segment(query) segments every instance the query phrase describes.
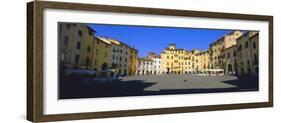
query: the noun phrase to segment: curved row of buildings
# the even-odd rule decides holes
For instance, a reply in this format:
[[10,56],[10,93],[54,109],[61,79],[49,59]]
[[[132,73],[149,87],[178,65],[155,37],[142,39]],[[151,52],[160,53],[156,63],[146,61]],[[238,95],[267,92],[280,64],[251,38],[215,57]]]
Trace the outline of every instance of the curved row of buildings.
[[97,71],[112,70],[121,75],[136,75],[159,74],[202,74],[214,74],[219,73],[226,74],[247,75],[245,74],[258,75],[258,61],[259,33],[255,31],[234,31],[224,36],[210,44],[208,49],[204,51],[194,50],[189,51],[185,49],[176,48],[176,44],[171,44],[160,53],[159,55],[151,52],[144,58],[138,58],[138,50],[133,47],[115,39],[106,37],[100,37],[96,36],[96,31],[88,26],[87,24],[65,23],[59,23],[59,61],[61,69],[84,69]]
[[[149,53],[147,58],[143,58],[139,59],[138,71],[137,72],[138,75],[149,74],[205,74],[218,74],[225,75],[223,74],[248,75],[258,75],[259,66],[258,65],[258,49],[259,33],[255,31],[233,31],[210,44],[208,49],[204,51],[194,50],[189,51],[185,49],[176,48],[176,44],[171,44],[166,48],[162,51],[160,55],[156,55],[152,53]],[[156,58],[159,62],[155,63]]]
[[104,37],[99,37],[95,35],[96,31],[88,26],[87,24],[69,23],[59,23],[59,57],[60,65],[61,69],[84,69],[98,71],[112,70],[117,73],[121,75],[135,75],[137,64],[137,60],[138,52],[135,48],[115,39]]

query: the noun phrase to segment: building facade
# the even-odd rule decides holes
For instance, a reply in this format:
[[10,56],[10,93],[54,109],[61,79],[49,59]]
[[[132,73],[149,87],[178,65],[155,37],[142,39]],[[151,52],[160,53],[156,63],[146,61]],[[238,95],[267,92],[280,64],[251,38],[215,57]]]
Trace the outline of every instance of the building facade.
[[102,40],[100,37],[96,37],[92,40],[94,40],[94,45],[93,49],[94,49],[93,53],[92,68],[94,70],[100,71],[103,70],[109,70],[110,68],[110,56],[111,44]]
[[138,52],[137,50],[122,42],[112,38],[104,37],[98,37],[102,40],[107,43],[111,45],[111,47],[109,51],[110,53],[110,58],[109,62],[110,68],[120,75],[135,75],[136,70],[137,66],[137,58]]
[[138,50],[137,50],[134,48],[130,48],[130,64],[129,71],[129,75],[136,75],[137,71],[138,56]]
[[259,71],[259,33],[254,31],[243,32],[239,31],[234,31],[222,37],[209,45],[209,49],[205,51],[193,50],[189,51],[181,48],[177,48],[175,44],[171,44],[162,51],[160,55],[150,52],[146,58],[138,58],[138,50],[122,42],[112,38],[95,36],[96,31],[88,26],[87,24],[59,23],[59,58],[60,68],[73,69],[90,69],[98,71],[107,70],[112,70],[121,75],[143,75],[152,74],[156,75],[163,74],[191,74],[204,73],[219,69],[223,70],[224,74],[231,75],[258,75]]
[[248,32],[246,33],[237,39],[237,54],[238,68],[237,73],[240,75],[253,75],[258,74],[258,36],[258,32]]
[[93,44],[93,40],[92,40],[95,35],[95,30],[92,29],[87,26],[87,24],[83,24],[63,23],[59,23],[59,51],[60,67],[72,69],[90,69],[92,65],[92,60]]
[[159,55],[154,54],[156,53],[151,52],[149,53],[148,54],[148,58],[152,60],[153,62],[153,66],[152,64],[153,70],[152,74],[156,75],[160,75],[162,73],[161,68],[161,61],[162,63],[161,56]]
[[209,64],[210,60],[209,61],[210,56],[208,51],[204,51],[200,52],[195,55],[196,59],[196,71],[204,71],[209,68]]
[[223,66],[225,74],[230,75],[237,74],[238,69],[237,54],[237,45],[234,45],[230,47],[225,49],[221,57],[223,60]]
[[237,39],[238,38],[242,35],[243,35],[243,32],[239,31],[234,31],[226,35],[214,42],[209,45],[210,59],[210,68],[213,69],[223,69],[223,61],[222,63],[223,58],[221,58],[221,57],[223,50],[228,48],[234,45],[236,45]]
[[249,41],[251,45],[251,53],[252,65],[251,70],[252,68],[252,72],[254,75],[258,75],[259,73],[259,34],[260,33],[256,32],[252,34],[250,38],[249,36]]
[[165,48],[165,50],[161,52],[161,58],[162,60],[161,65],[161,69],[162,73],[176,73],[181,74],[185,73],[185,65],[187,60],[186,60],[188,56],[188,52],[186,50],[182,49],[178,49],[175,44],[170,44],[168,48]]
[[153,69],[154,71],[153,66],[153,60],[152,60],[148,58],[139,58],[138,60],[137,75],[149,75],[153,74]]
[[237,44],[224,50],[222,56],[224,62],[223,66],[226,74],[245,75],[258,75],[258,32],[249,31],[251,32],[247,32],[239,37],[238,39],[237,37]]

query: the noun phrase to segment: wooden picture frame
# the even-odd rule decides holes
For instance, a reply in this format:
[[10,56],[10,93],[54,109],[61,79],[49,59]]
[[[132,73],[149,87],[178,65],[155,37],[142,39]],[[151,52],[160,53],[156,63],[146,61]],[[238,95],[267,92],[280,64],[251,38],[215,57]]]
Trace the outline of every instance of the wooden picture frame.
[[[132,7],[120,6],[98,5],[91,4],[69,3],[55,2],[36,1],[27,3],[27,120],[34,122],[63,121],[61,120],[72,120],[89,119],[100,118],[117,117],[130,116],[151,115],[162,114],[179,113],[192,112],[211,111],[220,110],[243,109],[248,108],[273,107],[273,17],[271,16],[258,15],[238,14],[228,13],[206,12],[196,11],[178,10],[164,9],[148,8]],[[53,114],[47,115],[43,113],[44,108],[43,103],[44,103],[43,98],[44,96],[43,91],[44,87],[43,80],[44,77],[43,70],[44,59],[43,54],[44,49],[43,36],[43,26],[44,22],[43,13],[45,9],[59,9],[72,10],[95,11],[105,12],[124,13],[144,14],[155,15],[164,15],[184,17],[193,17],[216,18],[222,19],[245,20],[263,21],[269,23],[268,29],[269,33],[268,39],[269,43],[268,65],[269,71],[268,76],[268,101],[264,102],[243,103],[237,104],[209,105],[205,106],[177,107],[171,107],[148,109],[129,110],[115,111],[93,112],[88,113],[84,112],[79,113],[57,114]]]

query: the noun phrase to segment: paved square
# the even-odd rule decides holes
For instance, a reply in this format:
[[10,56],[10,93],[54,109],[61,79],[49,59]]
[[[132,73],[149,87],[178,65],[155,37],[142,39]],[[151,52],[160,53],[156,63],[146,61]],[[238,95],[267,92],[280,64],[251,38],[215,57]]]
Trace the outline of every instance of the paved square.
[[111,97],[137,96],[159,95],[180,94],[208,93],[227,92],[255,91],[258,91],[258,77],[243,77],[239,78],[234,76],[207,76],[189,75],[169,74],[164,75],[151,75],[129,76],[125,77],[120,81],[108,81],[98,82],[91,80],[75,80],[70,79],[63,82],[60,82],[59,97],[61,99],[86,98]]
[[179,75],[175,74],[173,75],[149,75],[131,76],[125,77],[123,80],[124,82],[137,80],[142,81],[145,83],[156,83],[151,86],[144,89],[146,91],[156,91],[165,90],[170,89],[168,90],[175,89],[210,89],[229,88],[234,88],[238,86],[226,83],[223,82],[228,81],[237,80],[238,78],[234,76],[207,76],[187,75]]

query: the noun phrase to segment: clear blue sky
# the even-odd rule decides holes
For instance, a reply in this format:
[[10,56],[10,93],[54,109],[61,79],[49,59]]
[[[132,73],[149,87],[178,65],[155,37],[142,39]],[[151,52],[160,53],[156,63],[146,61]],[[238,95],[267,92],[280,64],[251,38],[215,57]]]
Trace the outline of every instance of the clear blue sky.
[[146,57],[148,52],[154,52],[158,54],[166,47],[171,43],[175,43],[178,48],[183,48],[187,50],[197,49],[202,50],[206,50],[211,42],[215,41],[224,35],[231,32],[233,30],[228,30],[206,29],[182,28],[160,27],[136,26],[116,25],[93,24],[89,24],[90,27],[97,31],[96,35],[102,37],[104,36],[113,38],[123,42],[139,50],[139,57]]

